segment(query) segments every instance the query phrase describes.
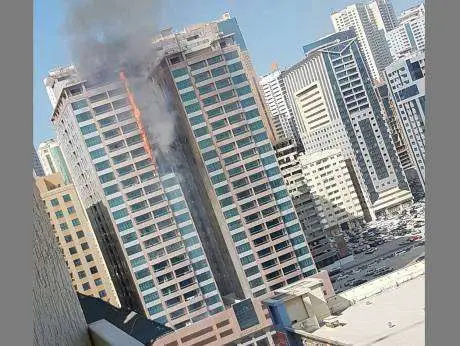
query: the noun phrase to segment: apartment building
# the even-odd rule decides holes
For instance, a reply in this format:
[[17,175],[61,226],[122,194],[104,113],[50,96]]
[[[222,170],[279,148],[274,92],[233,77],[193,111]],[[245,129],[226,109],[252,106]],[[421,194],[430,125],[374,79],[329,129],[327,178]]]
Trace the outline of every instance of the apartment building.
[[306,153],[310,153],[337,148],[343,152],[345,160],[349,160],[348,168],[363,211],[369,210],[371,214],[378,214],[412,202],[412,197],[393,142],[384,119],[353,29],[328,36],[303,47],[306,57],[283,73],[289,98],[299,125]]
[[67,165],[60,149],[60,148],[55,139],[50,139],[40,143],[38,150],[38,155],[44,169],[45,175],[50,175],[59,172],[63,178],[65,184],[71,183],[71,179],[69,169],[68,171]]
[[81,204],[75,188],[72,184],[66,184],[59,173],[37,178],[35,182],[47,210],[53,231],[66,263],[75,291],[105,300],[115,306],[120,305],[117,295],[91,225]]

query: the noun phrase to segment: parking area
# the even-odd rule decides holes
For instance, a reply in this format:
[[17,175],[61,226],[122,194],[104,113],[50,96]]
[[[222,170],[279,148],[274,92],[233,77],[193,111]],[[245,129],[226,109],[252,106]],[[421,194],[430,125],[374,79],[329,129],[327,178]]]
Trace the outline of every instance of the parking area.
[[386,244],[371,254],[363,254],[354,261],[343,267],[339,273],[331,277],[335,291],[337,293],[366,282],[380,276],[399,269],[424,256],[425,248],[424,244],[420,242],[416,242],[410,245],[401,246],[399,242],[395,242],[392,244]]
[[353,251],[354,260],[343,265],[339,271],[332,271],[330,275],[336,292],[341,292],[403,267],[423,256],[425,251],[424,203],[416,203],[398,215],[389,216],[368,224],[362,229],[348,232],[345,237],[349,248]]

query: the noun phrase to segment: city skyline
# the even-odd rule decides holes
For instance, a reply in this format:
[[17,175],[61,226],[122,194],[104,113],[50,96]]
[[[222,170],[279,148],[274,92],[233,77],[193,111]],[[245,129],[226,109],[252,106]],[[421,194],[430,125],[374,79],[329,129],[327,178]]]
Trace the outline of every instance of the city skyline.
[[[269,8],[264,7],[260,1],[248,3],[226,0],[218,3],[209,1],[207,5],[196,6],[196,2],[188,2],[189,6],[175,8],[169,3],[163,8],[158,28],[164,28],[170,26],[177,30],[193,23],[205,22],[218,17],[227,11],[237,19],[251,55],[257,75],[261,76],[269,72],[271,64],[275,62],[281,67],[287,67],[293,64],[303,56],[302,45],[306,42],[311,42],[334,31],[330,18],[330,14],[354,2],[350,0],[336,0],[323,4],[317,1],[307,3],[296,1],[296,6],[287,7],[280,4],[274,4]],[[34,96],[33,103],[34,109],[33,120],[34,124],[33,141],[36,147],[44,140],[55,137],[50,120],[52,109],[43,84],[43,80],[49,71],[58,66],[66,66],[72,62],[64,36],[60,33],[65,10],[60,2],[47,3],[46,9],[41,0],[34,2],[34,79],[33,86]],[[422,2],[415,0],[399,0],[393,4],[398,15],[406,9]],[[260,37],[271,37],[271,40],[261,41]],[[258,10],[260,15],[255,18],[252,14]],[[297,25],[292,25],[290,18],[294,18]],[[42,50],[42,47],[54,47],[54,49]],[[50,16],[57,20],[49,21]],[[274,43],[278,49],[273,50]],[[270,22],[275,25],[265,25]],[[285,15],[279,17],[280,12]]]

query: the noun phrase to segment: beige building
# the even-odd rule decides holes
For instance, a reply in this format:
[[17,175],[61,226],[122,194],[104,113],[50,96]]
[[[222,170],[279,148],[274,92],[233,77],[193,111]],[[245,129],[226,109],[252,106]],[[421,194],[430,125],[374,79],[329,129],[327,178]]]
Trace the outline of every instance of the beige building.
[[268,311],[264,308],[259,300],[253,298],[249,298],[234,304],[229,308],[213,316],[207,318],[176,331],[161,338],[152,344],[154,346],[176,346],[241,345],[274,345],[272,336],[274,332],[271,328],[271,322]]
[[74,289],[83,294],[101,298],[115,306],[120,306],[118,298],[91,226],[79,200],[75,187],[71,184],[64,184],[62,176],[57,173],[51,175],[36,178],[36,184],[47,210],[55,235],[65,259],[72,281]]
[[311,188],[311,192],[315,199],[324,222],[323,226],[328,229],[333,228],[349,228],[343,225],[348,224],[354,220],[363,218],[363,212],[343,155],[339,149],[331,149],[312,154],[299,156],[300,165],[308,186]]

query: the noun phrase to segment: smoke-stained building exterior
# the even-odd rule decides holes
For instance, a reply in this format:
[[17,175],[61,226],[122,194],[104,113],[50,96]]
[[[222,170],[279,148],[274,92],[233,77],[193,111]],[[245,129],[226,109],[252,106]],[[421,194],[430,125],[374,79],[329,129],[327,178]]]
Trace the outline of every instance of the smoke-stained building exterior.
[[290,197],[287,191],[263,120],[266,116],[261,105],[256,100],[258,91],[250,79],[252,71],[243,61],[246,56],[232,33],[225,35],[212,23],[189,27],[179,33],[165,32],[157,39],[155,45],[164,57],[159,67],[152,72],[152,78],[159,82],[175,104],[182,125],[199,170],[200,184],[204,187],[211,202],[210,213],[214,214],[218,222],[223,241],[235,268],[245,296],[263,296],[284,285],[315,273],[316,269]]
[[114,71],[104,80],[95,75],[91,81],[80,79],[75,71],[70,68],[53,71],[45,81],[56,105],[53,113],[52,120],[60,146],[83,204],[91,221],[120,300],[121,305],[145,314],[151,319],[179,328],[222,310],[223,304],[186,200],[177,178],[173,172],[160,172],[138,108],[126,80],[118,79]]
[[345,160],[351,160],[349,165],[351,180],[360,182],[354,184],[364,212],[368,207],[373,213],[377,214],[412,201],[412,197],[392,140],[382,115],[381,110],[353,30],[349,30],[331,35],[305,46],[306,58],[290,68],[283,74],[289,98],[299,125],[306,153],[336,148],[344,152]]

